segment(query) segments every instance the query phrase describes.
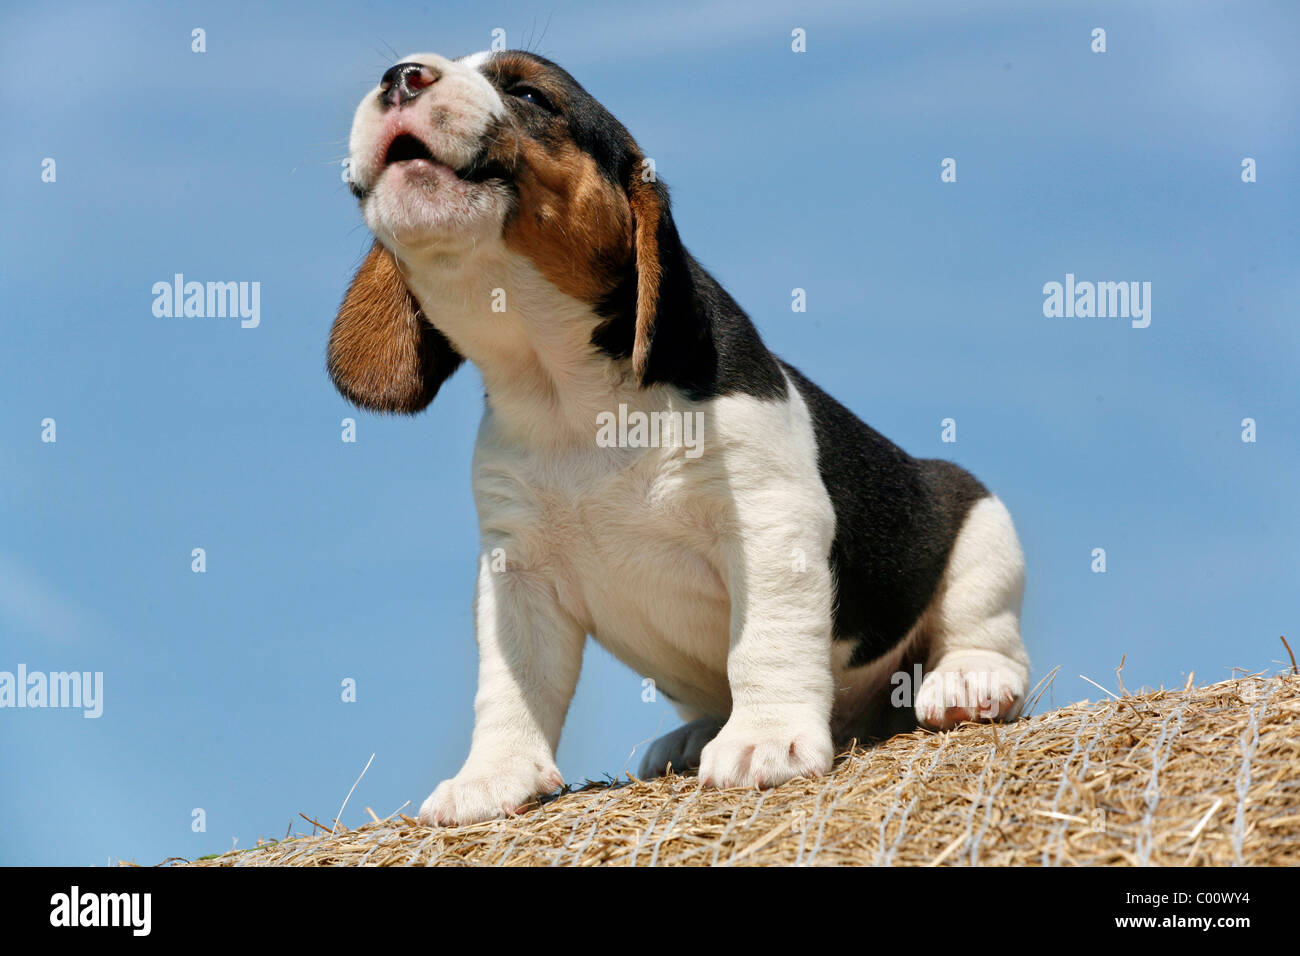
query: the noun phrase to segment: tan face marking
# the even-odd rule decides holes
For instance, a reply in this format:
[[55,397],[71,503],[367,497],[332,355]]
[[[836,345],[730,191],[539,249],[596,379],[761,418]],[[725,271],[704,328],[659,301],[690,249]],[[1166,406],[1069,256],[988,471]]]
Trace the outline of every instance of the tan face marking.
[[504,86],[503,99],[510,100],[510,89],[523,83],[540,91],[560,110],[554,117],[536,106],[522,106],[503,124],[490,155],[512,171],[517,195],[516,206],[502,233],[507,247],[529,258],[549,281],[567,294],[592,304],[611,292],[632,258],[632,212],[622,189],[601,172],[595,159],[572,141],[564,114],[567,87],[545,68],[529,58],[504,54],[492,59],[489,68]]
[[626,197],[599,172],[593,159],[569,141],[550,150],[525,137],[519,145],[524,158],[517,177],[518,203],[515,214],[507,223],[503,236],[508,247],[528,257],[545,277],[568,295],[593,304],[612,291],[631,257],[632,217]]

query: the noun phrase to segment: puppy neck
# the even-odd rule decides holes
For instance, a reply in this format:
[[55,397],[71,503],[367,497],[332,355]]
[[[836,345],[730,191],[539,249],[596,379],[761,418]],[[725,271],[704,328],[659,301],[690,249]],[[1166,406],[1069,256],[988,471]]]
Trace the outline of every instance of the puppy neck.
[[659,389],[641,390],[634,381],[629,360],[612,358],[592,344],[592,334],[604,320],[594,307],[557,289],[528,258],[494,243],[484,243],[467,250],[436,246],[398,252],[398,261],[423,314],[481,374],[494,424],[511,442],[556,448],[593,447],[600,412],[617,412],[620,404],[632,409],[648,409],[664,402]]

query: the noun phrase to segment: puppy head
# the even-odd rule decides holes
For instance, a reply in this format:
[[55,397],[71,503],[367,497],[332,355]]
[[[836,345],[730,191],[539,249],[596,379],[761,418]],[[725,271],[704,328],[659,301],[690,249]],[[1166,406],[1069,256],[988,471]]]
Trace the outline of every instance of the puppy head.
[[667,190],[647,172],[643,154],[626,129],[566,72],[544,58],[516,50],[449,60],[433,54],[411,55],[390,69],[357,108],[351,136],[350,184],[377,242],[346,295],[330,341],[330,369],[339,390],[363,407],[409,412],[424,407],[461,359],[445,336],[428,336],[426,328],[440,324],[438,314],[423,315],[403,280],[402,269],[429,256],[452,262],[486,243],[498,243],[527,258],[548,281],[573,298],[591,305],[606,321],[592,336],[605,351],[631,361],[634,374],[644,385],[656,380],[655,342],[667,316],[681,312],[680,289],[689,271],[669,211]]

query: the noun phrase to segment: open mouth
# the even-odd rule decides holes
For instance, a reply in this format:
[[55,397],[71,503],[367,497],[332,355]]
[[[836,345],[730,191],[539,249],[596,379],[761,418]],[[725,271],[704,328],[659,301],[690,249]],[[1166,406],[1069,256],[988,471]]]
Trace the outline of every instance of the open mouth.
[[403,133],[394,138],[385,155],[383,162],[384,167],[409,160],[425,160],[431,163],[438,162],[427,147],[417,138],[407,133]]
[[[479,185],[492,180],[508,180],[508,171],[498,162],[487,158],[488,142],[481,146],[479,152],[468,163],[458,167],[438,158],[420,138],[408,132],[401,132],[392,139],[385,150],[379,172],[386,170],[391,167],[397,167],[415,175],[422,180],[447,182],[458,181],[462,184]],[[370,190],[353,185],[353,192],[360,198],[364,198]]]

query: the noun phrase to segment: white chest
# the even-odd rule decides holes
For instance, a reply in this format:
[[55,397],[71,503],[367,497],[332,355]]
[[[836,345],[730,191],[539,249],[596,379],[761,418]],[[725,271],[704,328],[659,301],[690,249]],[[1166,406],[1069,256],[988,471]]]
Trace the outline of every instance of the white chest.
[[676,700],[706,708],[729,707],[726,670],[731,608],[720,539],[734,532],[714,461],[687,457],[683,448],[622,449],[593,447],[545,455],[481,440],[475,457],[474,486],[485,550],[499,549],[506,566],[554,589],[562,610],[629,667],[650,678]]

